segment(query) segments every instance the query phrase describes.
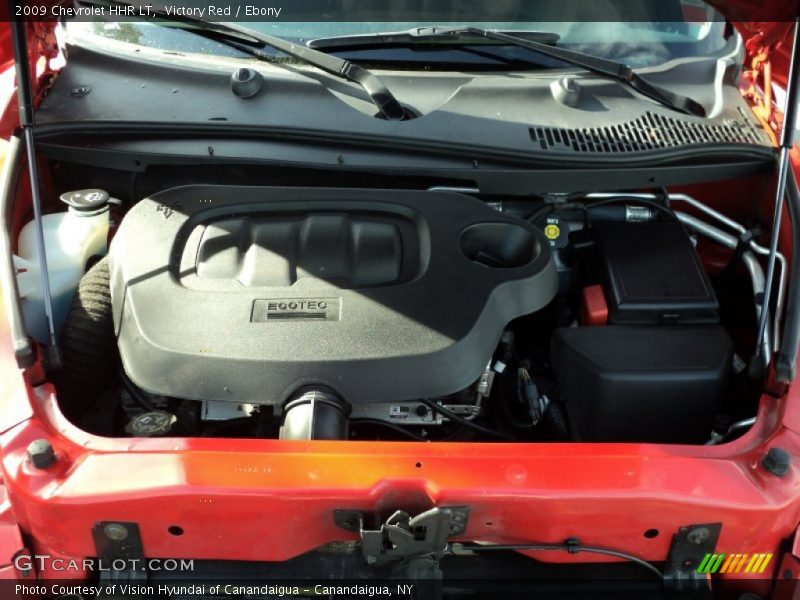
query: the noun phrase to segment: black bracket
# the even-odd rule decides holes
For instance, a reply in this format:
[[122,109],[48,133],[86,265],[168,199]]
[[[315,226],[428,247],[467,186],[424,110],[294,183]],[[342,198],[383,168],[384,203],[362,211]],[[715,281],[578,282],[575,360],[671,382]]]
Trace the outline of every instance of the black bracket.
[[334,514],[335,524],[339,527],[359,534],[361,538],[362,552],[367,563],[378,566],[397,561],[405,561],[424,556],[430,556],[439,559],[448,548],[448,538],[463,535],[466,529],[469,511],[469,507],[435,507],[413,517],[401,510],[396,511],[377,528],[370,529],[365,524],[368,517],[364,512],[355,510],[337,510]]
[[674,534],[665,567],[664,578],[664,583],[670,598],[699,598],[711,597],[711,592],[709,580],[706,574],[698,573],[698,568],[707,554],[713,554],[715,550],[722,526],[721,522],[709,524],[699,524],[680,527],[678,532]]
[[148,579],[147,566],[142,543],[138,523],[108,521],[95,523],[92,530],[97,556],[101,562],[102,569],[101,584],[134,583],[142,583]]

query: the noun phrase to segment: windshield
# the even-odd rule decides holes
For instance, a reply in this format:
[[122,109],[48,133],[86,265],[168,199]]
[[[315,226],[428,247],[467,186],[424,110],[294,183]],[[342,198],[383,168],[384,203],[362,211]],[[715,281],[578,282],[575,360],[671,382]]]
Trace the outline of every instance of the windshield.
[[[567,0],[549,0],[532,3],[519,0],[495,0],[489,3],[478,3],[473,0],[404,0],[377,4],[370,0],[307,0],[269,14],[272,20],[260,20],[255,7],[240,6],[236,22],[254,30],[304,44],[314,39],[410,30],[435,24],[447,27],[475,27],[513,32],[537,31],[557,34],[558,46],[626,63],[635,67],[653,66],[678,58],[712,55],[725,47],[727,30],[724,20],[716,11],[699,0],[654,0],[638,3],[615,1],[579,2]],[[69,31],[74,35],[98,35],[117,40],[175,52],[234,56],[245,56],[236,49],[182,30],[144,21],[72,23]],[[439,48],[434,50],[429,48],[381,48],[328,49],[350,60],[436,63],[445,68],[451,63],[489,63],[518,58],[531,59],[531,53],[523,49],[497,46],[479,54]],[[224,22],[226,18],[205,14],[195,14],[202,18]],[[544,59],[542,67],[559,66]]]

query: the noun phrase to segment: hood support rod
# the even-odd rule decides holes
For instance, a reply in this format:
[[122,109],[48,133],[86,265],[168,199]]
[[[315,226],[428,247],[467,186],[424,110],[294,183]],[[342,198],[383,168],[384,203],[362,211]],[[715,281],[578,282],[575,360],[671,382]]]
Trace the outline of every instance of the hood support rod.
[[33,133],[34,119],[34,109],[31,76],[24,19],[17,19],[11,21],[16,75],[20,124],[24,134],[31,191],[31,199],[34,216],[38,260],[40,269],[45,311],[48,325],[49,343],[47,350],[48,363],[51,368],[58,368],[61,363],[55,332],[51,292],[43,230],[41,199]]
[[795,17],[795,22],[789,75],[787,81],[783,125],[781,133],[777,184],[772,233],[761,316],[759,323],[755,358],[761,358],[761,364],[750,364],[751,369],[758,370],[769,364],[770,356],[761,356],[762,343],[766,335],[767,325],[775,271],[788,176],[790,167],[789,158],[794,138],[794,131],[797,124],[797,107],[799,99],[800,73],[797,63],[800,58],[800,18]]

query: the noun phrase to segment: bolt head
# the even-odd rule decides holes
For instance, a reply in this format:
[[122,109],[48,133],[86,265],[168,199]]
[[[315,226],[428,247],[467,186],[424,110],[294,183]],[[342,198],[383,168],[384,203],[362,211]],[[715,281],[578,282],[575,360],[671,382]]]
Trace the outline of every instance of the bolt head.
[[124,526],[120,524],[114,523],[110,523],[105,526],[103,531],[106,537],[111,540],[116,541],[121,541],[125,540],[128,536],[128,529]]
[[56,459],[54,450],[51,444],[46,439],[39,439],[30,443],[27,448],[27,455],[36,469],[45,469],[51,466],[55,463]]
[[763,457],[761,463],[765,470],[779,477],[783,477],[788,473],[791,460],[790,454],[784,449],[778,447],[774,447],[769,449],[768,453]]
[[701,544],[708,540],[710,536],[710,532],[707,528],[703,527],[697,527],[690,530],[687,534],[687,540],[691,543],[697,545]]

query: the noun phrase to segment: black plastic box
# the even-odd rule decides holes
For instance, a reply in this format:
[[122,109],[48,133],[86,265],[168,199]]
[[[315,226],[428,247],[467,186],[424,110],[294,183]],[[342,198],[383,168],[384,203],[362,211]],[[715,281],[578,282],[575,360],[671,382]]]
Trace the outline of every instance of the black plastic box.
[[604,288],[609,307],[609,324],[694,324],[719,322],[719,308],[716,296],[695,249],[682,224],[676,221],[647,223],[599,223],[594,227],[604,280]]
[[731,375],[732,341],[722,326],[614,326],[565,328],[555,331],[552,342],[552,365],[566,405],[572,429],[582,441],[618,442],[704,443],[709,437],[714,417]]

